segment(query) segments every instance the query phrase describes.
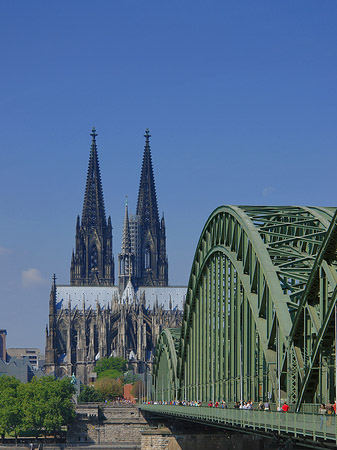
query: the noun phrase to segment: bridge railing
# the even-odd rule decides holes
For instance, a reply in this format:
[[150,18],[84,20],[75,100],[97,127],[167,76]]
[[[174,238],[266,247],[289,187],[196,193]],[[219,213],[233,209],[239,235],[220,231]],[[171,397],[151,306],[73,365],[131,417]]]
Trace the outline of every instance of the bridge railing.
[[321,439],[337,442],[337,420],[335,415],[320,414],[290,413],[251,410],[229,409],[206,407],[180,406],[166,405],[152,405],[143,404],[139,405],[142,410],[163,415],[173,416],[187,420],[195,420],[207,423],[216,423],[222,426],[249,428],[256,430],[268,432],[268,431],[291,434],[295,437],[300,436],[310,438],[314,440]]

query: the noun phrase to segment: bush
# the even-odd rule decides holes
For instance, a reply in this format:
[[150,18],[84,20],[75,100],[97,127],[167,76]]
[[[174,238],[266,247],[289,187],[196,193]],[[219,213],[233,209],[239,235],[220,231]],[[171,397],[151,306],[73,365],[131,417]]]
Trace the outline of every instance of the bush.
[[78,401],[81,402],[99,402],[103,401],[102,395],[94,387],[90,386],[83,386],[82,385],[80,394],[78,397]]
[[[112,378],[118,378],[126,371],[127,367],[127,360],[119,357],[111,357],[107,358],[104,358],[98,361],[95,366],[94,370],[97,374],[98,378],[111,376],[110,373],[115,374]],[[109,372],[114,371],[116,372]],[[105,373],[108,372],[108,374]]]
[[123,383],[121,379],[108,378],[104,377],[97,380],[95,384],[95,388],[101,395],[103,399],[107,399],[112,400],[119,397],[123,397]]

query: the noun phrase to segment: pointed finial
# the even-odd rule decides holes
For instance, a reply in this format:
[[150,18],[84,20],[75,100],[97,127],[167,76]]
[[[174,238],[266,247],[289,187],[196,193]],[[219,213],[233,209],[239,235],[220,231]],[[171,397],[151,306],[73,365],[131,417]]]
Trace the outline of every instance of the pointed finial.
[[56,279],[57,279],[55,274],[54,272],[53,279],[53,287],[55,291],[56,289]]
[[98,134],[97,135],[96,130],[94,126],[92,129],[92,133],[90,134],[93,138],[94,141],[95,139],[95,138]]
[[151,137],[148,127],[145,131],[145,135],[144,136],[146,139],[146,144],[149,144],[149,138]]
[[126,194],[125,204],[126,208],[128,205],[128,197]]

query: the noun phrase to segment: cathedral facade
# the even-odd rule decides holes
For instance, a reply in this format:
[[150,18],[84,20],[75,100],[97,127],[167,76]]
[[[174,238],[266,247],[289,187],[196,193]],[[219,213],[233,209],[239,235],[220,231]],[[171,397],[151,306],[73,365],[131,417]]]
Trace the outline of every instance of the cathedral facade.
[[136,213],[129,215],[127,201],[125,207],[125,213],[121,251],[118,257],[118,285],[115,285],[114,260],[112,249],[112,232],[111,217],[106,218],[96,139],[97,135],[94,127],[93,129],[82,215],[77,217],[75,236],[75,247],[72,254],[70,270],[70,286],[57,285],[54,275],[49,304],[49,324],[46,330],[46,372],[59,376],[75,374],[84,383],[88,382],[90,373],[98,359],[110,356],[120,356],[129,360],[137,371],[141,372],[145,365],[151,365],[158,336],[163,328],[181,327],[183,307],[186,293],[186,287],[168,287],[168,261],[166,253],[166,236],[164,215],[159,221],[158,207],[150,146],[149,142],[150,136],[148,128],[145,133],[145,141]]

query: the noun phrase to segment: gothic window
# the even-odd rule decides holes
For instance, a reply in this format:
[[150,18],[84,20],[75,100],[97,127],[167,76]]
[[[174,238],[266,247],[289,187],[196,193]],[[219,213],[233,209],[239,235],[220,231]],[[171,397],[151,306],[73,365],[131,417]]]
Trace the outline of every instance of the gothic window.
[[145,269],[149,269],[151,267],[150,254],[150,250],[148,246],[145,250]]
[[91,247],[90,256],[90,269],[97,268],[98,262],[98,254],[96,245],[94,245]]

